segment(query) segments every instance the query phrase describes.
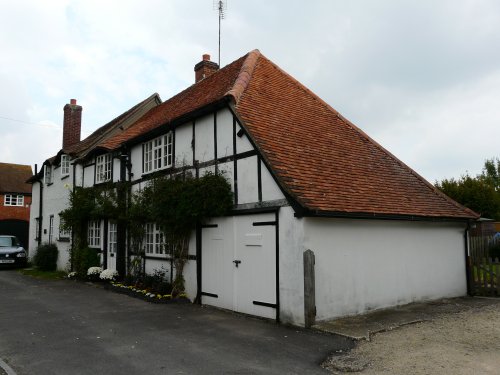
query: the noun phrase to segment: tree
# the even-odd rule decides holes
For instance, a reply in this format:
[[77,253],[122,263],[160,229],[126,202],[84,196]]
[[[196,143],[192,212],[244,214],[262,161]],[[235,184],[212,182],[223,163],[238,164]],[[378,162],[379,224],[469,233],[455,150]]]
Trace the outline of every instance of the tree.
[[445,179],[440,182],[436,182],[435,186],[450,197],[465,206],[481,214],[482,217],[488,218],[496,220],[500,220],[500,159],[486,159],[483,170],[481,174],[473,177],[468,174],[464,175],[458,180],[452,179]]

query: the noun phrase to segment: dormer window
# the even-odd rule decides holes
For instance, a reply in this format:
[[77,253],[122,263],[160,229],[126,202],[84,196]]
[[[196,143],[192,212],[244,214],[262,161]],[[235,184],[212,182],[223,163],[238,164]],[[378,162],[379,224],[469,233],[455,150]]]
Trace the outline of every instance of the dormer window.
[[170,167],[173,165],[173,133],[171,131],[165,135],[156,138],[143,144],[143,172],[147,173]]
[[96,177],[95,179],[96,183],[101,183],[106,182],[111,180],[112,174],[112,161],[111,154],[105,154],[97,157],[96,160]]
[[52,182],[52,166],[48,164],[44,166],[45,171],[44,180],[45,184],[51,184]]
[[69,155],[63,155],[65,154],[61,155],[61,177],[64,177],[69,175],[70,171],[70,159]]

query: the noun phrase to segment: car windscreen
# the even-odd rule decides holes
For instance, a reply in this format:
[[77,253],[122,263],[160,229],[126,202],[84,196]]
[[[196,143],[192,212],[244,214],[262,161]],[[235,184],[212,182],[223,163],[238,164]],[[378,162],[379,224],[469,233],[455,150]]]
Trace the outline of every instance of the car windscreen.
[[18,246],[18,242],[16,238],[14,237],[4,237],[0,236],[0,247],[7,247]]

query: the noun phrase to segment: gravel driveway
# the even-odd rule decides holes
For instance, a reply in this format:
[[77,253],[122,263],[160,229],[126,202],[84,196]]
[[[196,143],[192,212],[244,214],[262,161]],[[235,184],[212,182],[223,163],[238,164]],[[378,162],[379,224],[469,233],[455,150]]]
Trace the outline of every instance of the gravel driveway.
[[500,374],[500,299],[493,299],[486,303],[484,299],[478,303],[456,313],[448,313],[440,315],[432,320],[405,326],[391,331],[379,333],[373,336],[370,341],[360,341],[357,347],[346,355],[335,356],[329,359],[325,364],[334,374],[359,371],[361,375],[378,374],[452,374],[456,375],[485,374]]

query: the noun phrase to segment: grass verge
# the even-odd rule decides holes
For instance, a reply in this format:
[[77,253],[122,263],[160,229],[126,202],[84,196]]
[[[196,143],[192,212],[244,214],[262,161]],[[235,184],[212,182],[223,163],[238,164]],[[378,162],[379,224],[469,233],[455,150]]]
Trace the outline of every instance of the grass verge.
[[52,279],[52,280],[65,278],[67,274],[63,271],[41,271],[37,269],[33,268],[26,268],[28,269],[23,269],[19,270],[20,273],[24,275],[30,276],[43,279]]

